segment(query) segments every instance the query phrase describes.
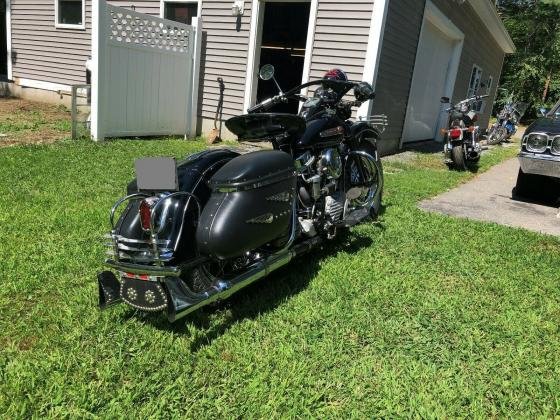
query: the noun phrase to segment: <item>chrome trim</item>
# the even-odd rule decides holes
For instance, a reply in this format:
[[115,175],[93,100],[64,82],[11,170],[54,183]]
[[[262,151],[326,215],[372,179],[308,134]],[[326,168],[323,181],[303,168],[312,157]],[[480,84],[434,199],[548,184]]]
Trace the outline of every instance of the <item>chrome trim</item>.
[[[197,220],[200,220],[201,206],[200,202],[195,195],[189,192],[179,191],[180,192],[175,192],[164,197],[157,202],[151,210],[150,225],[150,236],[152,248],[153,257],[157,265],[163,266],[162,265],[163,260],[160,259],[160,250],[158,246],[158,239],[157,235],[161,232],[162,228],[161,223],[157,231],[155,229],[155,217],[157,208],[163,203],[171,198],[179,196],[186,196],[193,199],[197,206]],[[190,203],[189,199],[184,207],[187,208]]]
[[106,265],[118,271],[122,271],[129,272],[135,274],[148,274],[146,275],[165,277],[167,276],[172,277],[179,277],[182,271],[179,267],[169,266],[165,267],[147,266],[137,264],[121,262],[115,261],[111,259],[107,259],[105,262]]
[[213,190],[220,192],[235,192],[255,189],[274,184],[280,182],[297,175],[297,171],[287,168],[261,177],[257,180],[241,181],[233,183],[215,182],[210,184]]
[[368,118],[364,118],[360,117],[359,120],[360,122],[364,122],[368,123],[378,130],[381,134],[382,133],[384,132],[388,125],[388,119],[387,115],[383,114],[380,114],[376,115],[372,115]]
[[[121,235],[114,234],[114,238],[115,237],[121,242],[126,242],[134,244],[144,244],[149,245],[151,242],[148,240],[142,240],[127,238]],[[172,241],[168,240],[158,240],[158,245],[162,245],[167,246]],[[113,239],[113,237],[111,234],[107,234],[103,236],[108,239]]]
[[270,274],[270,273],[287,264],[297,255],[305,253],[321,243],[322,239],[318,236],[309,239],[297,245],[292,249],[286,249],[291,246],[290,242],[284,250],[256,262],[251,266],[242,274],[233,279],[228,280],[222,279],[217,279],[212,288],[207,291],[200,293],[192,292],[186,285],[176,278],[168,277],[164,279],[165,284],[170,297],[168,308],[168,319],[173,322],[203,307],[216,301],[226,299],[237,291]]
[[126,196],[118,200],[113,206],[110,213],[110,221],[112,230],[116,229],[115,228],[114,221],[114,216],[117,209],[120,205],[126,201],[130,200],[134,198],[137,199],[149,197],[149,195],[145,193],[135,193]]
[[[378,178],[378,186],[373,195],[370,190],[370,192],[363,204],[358,207],[361,208],[371,208],[375,199],[375,197],[380,190],[382,190],[383,184],[383,179],[382,179],[380,166],[375,158],[366,152],[359,150],[355,151],[351,151],[346,155],[344,163],[344,167],[346,166],[348,158],[353,155],[358,155],[364,157],[372,163],[375,167],[377,172]],[[356,208],[348,210],[354,211]]]
[[556,178],[560,178],[560,156],[521,151],[518,156],[521,169],[524,173],[540,175]]

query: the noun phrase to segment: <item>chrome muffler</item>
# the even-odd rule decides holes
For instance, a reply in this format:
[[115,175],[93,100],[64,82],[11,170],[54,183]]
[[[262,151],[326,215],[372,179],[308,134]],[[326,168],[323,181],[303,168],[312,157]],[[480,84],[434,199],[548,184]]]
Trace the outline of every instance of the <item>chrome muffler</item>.
[[279,253],[257,262],[249,268],[242,274],[233,279],[227,280],[219,280],[213,285],[211,289],[202,293],[193,293],[179,278],[173,277],[166,277],[164,281],[168,296],[167,315],[170,322],[173,322],[207,305],[217,301],[226,299],[239,290],[268,275],[279,268],[287,264],[295,257],[311,250],[322,242],[321,237],[313,237],[295,246],[291,249]]
[[239,290],[268,275],[279,268],[289,263],[292,259],[313,249],[322,242],[322,238],[316,236],[254,263],[243,273],[233,279],[218,279],[210,289],[201,293],[194,292],[177,276],[165,276],[156,282],[144,280],[126,279],[118,280],[112,271],[104,271],[98,275],[99,289],[99,305],[102,310],[114,304],[124,302],[135,308],[147,311],[158,311],[167,309],[167,317],[171,323],[205,306],[220,300],[226,299]]

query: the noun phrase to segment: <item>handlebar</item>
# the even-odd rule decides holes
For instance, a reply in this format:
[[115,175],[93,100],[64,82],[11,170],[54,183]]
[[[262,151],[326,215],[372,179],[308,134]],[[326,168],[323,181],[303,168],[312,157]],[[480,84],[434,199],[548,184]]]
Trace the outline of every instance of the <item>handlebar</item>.
[[[289,97],[294,95],[302,89],[315,85],[324,85],[339,91],[338,101],[349,91],[359,83],[347,81],[348,82],[325,79],[320,79],[318,80],[314,80],[295,87],[286,92],[268,99],[247,109],[247,113],[255,113],[269,108],[283,101],[286,101]],[[303,100],[303,99],[304,98],[297,98]]]
[[469,104],[469,103],[478,101],[485,98],[490,97],[488,96],[490,95],[487,94],[483,95],[479,95],[471,97],[459,102],[447,109],[446,108],[446,112],[449,112],[464,104]]

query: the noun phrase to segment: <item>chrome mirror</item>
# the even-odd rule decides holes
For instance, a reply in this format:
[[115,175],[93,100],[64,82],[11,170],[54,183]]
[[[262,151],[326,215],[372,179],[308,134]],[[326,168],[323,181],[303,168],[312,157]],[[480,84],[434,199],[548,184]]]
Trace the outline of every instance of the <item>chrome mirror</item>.
[[262,80],[266,81],[272,79],[274,76],[275,70],[274,66],[270,64],[265,64],[267,65],[262,66],[259,72],[259,78]]

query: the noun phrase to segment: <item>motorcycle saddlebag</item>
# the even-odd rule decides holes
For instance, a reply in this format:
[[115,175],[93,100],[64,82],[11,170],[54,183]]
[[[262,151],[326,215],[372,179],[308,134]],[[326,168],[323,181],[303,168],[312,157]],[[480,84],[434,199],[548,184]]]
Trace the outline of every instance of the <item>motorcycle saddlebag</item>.
[[203,209],[197,229],[197,243],[200,253],[222,259],[238,257],[249,251],[269,243],[285,235],[290,227],[293,201],[295,197],[296,181],[296,172],[293,160],[289,154],[281,151],[267,150],[238,156],[227,163],[211,178],[209,183],[212,189],[211,197]]

